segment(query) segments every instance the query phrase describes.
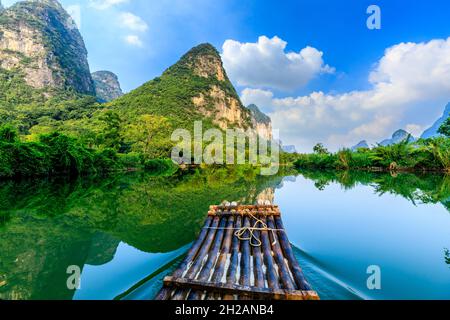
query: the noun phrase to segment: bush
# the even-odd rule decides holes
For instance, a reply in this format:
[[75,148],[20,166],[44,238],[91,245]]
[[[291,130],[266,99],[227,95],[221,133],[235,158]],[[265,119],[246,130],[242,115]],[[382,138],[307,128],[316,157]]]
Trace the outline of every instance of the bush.
[[298,160],[294,162],[294,166],[298,168],[302,168],[304,169],[311,168],[328,169],[332,169],[336,168],[337,156],[333,154],[300,154]]
[[351,164],[352,162],[352,167],[360,168],[362,168],[360,169],[373,167],[373,162],[371,158],[371,153],[367,152],[355,152],[357,153],[352,153],[352,159]]
[[81,145],[76,139],[55,132],[47,135],[40,136],[40,142],[48,147],[48,156],[50,161],[51,171],[55,173],[62,173],[79,174],[85,172],[94,171],[94,165],[95,153]]
[[4,211],[0,211],[0,227],[1,227],[6,224],[7,221],[10,220],[10,214],[8,212]]
[[18,133],[16,129],[11,125],[8,124],[1,127],[0,128],[0,141],[7,142],[14,142],[18,141]]
[[124,168],[129,168],[127,169],[133,168],[133,169],[142,167],[143,161],[143,157],[141,154],[132,152],[131,153],[123,154],[118,154],[118,161],[120,165]]
[[59,133],[53,133],[45,135],[41,135],[38,142],[22,142],[17,139],[12,129],[8,126],[4,126],[0,128],[0,135],[2,138],[0,141],[0,177],[21,177],[40,176],[56,174],[62,174],[79,175],[85,173],[111,170],[117,167],[118,160],[117,156],[113,150],[107,149],[97,152],[83,146],[78,140]]
[[95,152],[94,163],[94,168],[98,171],[109,171],[115,169],[119,167],[119,159],[114,149],[112,149],[108,148],[103,150],[96,153]]
[[431,139],[421,140],[413,144],[405,142],[389,146],[378,146],[373,149],[360,149],[356,152],[346,149],[340,151],[334,154],[304,154],[298,155],[298,160],[293,163],[297,168],[306,169],[341,169],[345,170],[354,169],[359,169],[382,168],[386,170],[404,169],[429,170],[442,170],[450,172],[450,138],[440,137]]

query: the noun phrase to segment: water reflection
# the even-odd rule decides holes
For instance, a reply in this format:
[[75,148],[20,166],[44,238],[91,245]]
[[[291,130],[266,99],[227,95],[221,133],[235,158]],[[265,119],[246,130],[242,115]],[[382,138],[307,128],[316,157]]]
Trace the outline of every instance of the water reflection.
[[[437,175],[427,175],[399,174],[395,176],[377,173],[325,172],[302,172],[295,183],[286,183],[283,189],[276,192],[275,198],[283,213],[283,219],[291,242],[299,248],[306,256],[311,257],[308,261],[329,275],[344,287],[349,289],[360,297],[374,299],[450,299],[450,271],[444,259],[444,248],[449,248],[450,238],[450,216],[448,208],[449,190],[448,177]],[[382,290],[370,290],[367,286],[367,268],[374,265],[381,267]],[[315,281],[313,285],[322,296],[331,298],[326,281]],[[312,282],[316,277],[316,273],[306,275]]]
[[333,183],[338,183],[343,189],[348,190],[354,189],[358,186],[369,186],[373,188],[375,193],[381,196],[387,194],[391,194],[401,196],[410,201],[414,204],[421,203],[425,204],[430,203],[432,204],[441,203],[450,211],[450,176],[437,174],[424,174],[420,175],[407,173],[393,173],[389,174],[385,173],[346,171],[301,171],[300,174],[307,179],[314,181],[316,188],[321,191],[325,190],[327,186]]
[[[218,204],[225,200],[251,204],[261,201],[270,201],[281,205],[293,241],[308,244],[308,231],[303,232],[290,217],[297,213],[299,199],[305,195],[309,200],[316,197],[320,203],[331,203],[332,199],[321,194],[337,184],[345,191],[365,186],[380,196],[380,202],[389,194],[400,196],[415,205],[421,204],[428,205],[441,203],[450,210],[450,177],[435,175],[420,176],[409,174],[392,175],[368,173],[330,172],[300,172],[282,171],[278,176],[262,177],[254,169],[243,167],[231,167],[179,172],[169,177],[156,177],[141,173],[132,173],[103,178],[85,178],[74,181],[64,179],[27,181],[10,181],[0,182],[0,299],[112,299],[145,278],[148,286],[141,290],[135,290],[131,296],[149,299],[158,287],[162,278],[194,239],[203,224],[205,214],[211,204]],[[339,282],[328,276],[327,280],[317,281],[318,290],[327,297],[336,298],[355,298],[354,292],[347,296],[347,289],[340,291],[334,285]],[[66,285],[67,275],[66,270],[71,264],[82,268],[82,289],[77,291],[68,290]],[[303,189],[305,179],[313,181],[316,189],[312,198]],[[297,250],[299,260],[303,257],[311,270],[317,270],[316,260],[307,258]],[[444,253],[446,263],[449,264],[449,250]],[[316,277],[319,272],[310,272],[310,277]],[[308,230],[313,233],[320,233],[320,225],[317,230]],[[290,192],[291,186],[295,186],[295,194]]]
[[[180,172],[170,177],[156,177],[139,173],[134,173],[105,178],[81,179],[74,181],[66,180],[7,182],[0,183],[0,208],[2,225],[0,231],[0,299],[73,299],[75,292],[66,288],[67,266],[80,266],[86,275],[86,266],[97,266],[109,264],[117,256],[119,244],[128,245],[128,257],[135,257],[139,252],[161,254],[167,253],[167,257],[160,260],[164,262],[175,257],[173,253],[193,241],[204,222],[204,216],[211,204],[217,204],[225,200],[254,203],[258,197],[273,198],[273,190],[269,187],[278,185],[283,177],[261,177],[251,168],[220,168],[203,171]],[[111,298],[100,291],[96,294],[98,298]],[[83,289],[87,292],[90,284],[85,281]],[[137,249],[134,255],[130,253],[131,248]],[[92,294],[79,296],[92,298]]]

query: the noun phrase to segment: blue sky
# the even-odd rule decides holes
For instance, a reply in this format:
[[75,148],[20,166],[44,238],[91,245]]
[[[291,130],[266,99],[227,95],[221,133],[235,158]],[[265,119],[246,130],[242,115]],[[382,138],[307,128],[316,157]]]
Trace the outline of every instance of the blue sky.
[[[91,70],[110,70],[118,74],[124,90],[128,91],[159,75],[192,47],[203,42],[211,42],[223,55],[226,69],[245,103],[256,103],[273,118],[274,126],[279,128],[285,144],[295,144],[299,150],[308,150],[316,142],[322,142],[334,149],[366,139],[373,143],[392,134],[396,129],[403,128],[418,134],[438,118],[450,96],[450,78],[449,55],[450,39],[450,1],[350,0],[335,1],[313,0],[268,1],[244,0],[157,0],[62,0],[63,5],[70,10],[79,8],[81,32],[86,42]],[[377,4],[381,10],[382,30],[369,30],[366,25],[367,15],[366,10],[370,4]],[[3,4],[8,5],[16,1],[2,0]]]

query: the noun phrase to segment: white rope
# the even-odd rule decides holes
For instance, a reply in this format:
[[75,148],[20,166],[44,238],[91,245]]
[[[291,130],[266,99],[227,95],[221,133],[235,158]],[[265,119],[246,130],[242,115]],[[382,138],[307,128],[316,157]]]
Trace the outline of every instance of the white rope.
[[[268,227],[266,223],[265,223],[260,219],[256,218],[248,209],[243,213],[239,215],[244,216],[244,214],[248,214],[251,218],[255,219],[255,224],[251,227],[232,228],[220,227],[205,227],[205,229],[216,230],[229,230],[236,231],[234,234],[239,240],[244,241],[250,241],[250,245],[254,247],[262,247],[262,241],[253,233],[256,231],[265,231],[272,232],[272,234],[274,241],[271,246],[277,245],[277,241],[275,237],[275,232],[286,232],[282,229],[273,229]],[[247,231],[251,234],[247,237],[244,237]],[[260,223],[262,227],[257,227]]]

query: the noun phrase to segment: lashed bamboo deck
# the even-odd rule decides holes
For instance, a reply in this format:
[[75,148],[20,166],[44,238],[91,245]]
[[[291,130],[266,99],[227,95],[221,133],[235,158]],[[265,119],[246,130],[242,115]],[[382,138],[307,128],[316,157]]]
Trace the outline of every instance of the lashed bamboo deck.
[[[298,263],[295,258],[281,219],[279,208],[275,206],[212,206],[200,235],[177,270],[171,276],[164,279],[164,286],[156,300],[243,300],[247,299],[260,300],[319,300],[317,293],[313,291],[306,280]],[[236,234],[240,230],[242,234],[239,238]],[[260,220],[255,229],[256,219]]]

